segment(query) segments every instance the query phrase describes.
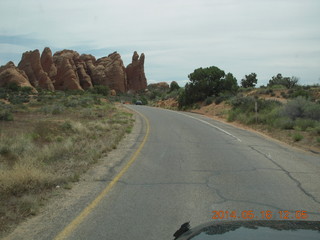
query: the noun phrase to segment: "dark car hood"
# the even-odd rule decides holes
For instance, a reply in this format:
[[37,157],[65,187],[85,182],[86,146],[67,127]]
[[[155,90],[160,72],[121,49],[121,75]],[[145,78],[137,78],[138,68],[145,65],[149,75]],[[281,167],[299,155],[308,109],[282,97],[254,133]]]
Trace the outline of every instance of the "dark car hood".
[[180,236],[177,240],[185,240],[189,239],[196,240],[242,240],[247,240],[251,239],[258,240],[265,240],[269,239],[276,240],[280,239],[280,240],[311,239],[320,240],[320,221],[300,221],[266,220],[262,220],[260,221],[220,221],[207,223],[191,229]]

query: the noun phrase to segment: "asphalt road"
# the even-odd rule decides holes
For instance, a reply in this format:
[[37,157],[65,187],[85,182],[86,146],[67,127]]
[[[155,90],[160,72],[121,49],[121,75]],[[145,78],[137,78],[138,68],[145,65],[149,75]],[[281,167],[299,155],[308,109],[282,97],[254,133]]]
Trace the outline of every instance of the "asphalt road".
[[[130,108],[141,113],[145,118],[137,114],[135,127],[130,135],[99,165],[89,171],[67,194],[62,200],[58,197],[43,213],[31,219],[18,228],[6,239],[11,240],[36,240],[49,239],[60,240],[64,239],[73,240],[137,240],[146,239],[150,240],[173,239],[172,235],[184,222],[189,221],[192,227],[211,221],[221,221],[212,217],[234,220],[242,220],[253,217],[257,220],[269,218],[280,219],[279,211],[283,211],[281,217],[287,217],[291,220],[307,216],[306,220],[320,220],[320,156],[301,151],[255,133],[237,128],[200,115],[172,111],[144,106],[130,106]],[[127,163],[136,158],[125,172]],[[104,190],[113,183],[113,189]],[[85,213],[81,218],[77,217],[81,212]],[[115,181],[120,172],[121,176]],[[306,210],[307,215],[301,213]]]
[[[252,216],[246,211],[252,211],[255,219],[264,219],[266,210],[272,214],[272,219],[280,219],[279,211],[288,211],[292,213],[288,217],[292,219],[301,217],[300,211],[306,211],[308,215],[307,220],[320,220],[320,157],[300,151],[253,133],[224,124],[200,115],[176,112],[143,106],[130,106],[130,108],[140,112],[150,121],[150,133],[146,143],[136,160],[115,186],[90,214],[81,222],[67,239],[78,240],[116,239],[120,240],[129,239],[172,239],[172,235],[183,222],[190,221],[192,227],[209,221],[218,221],[211,218],[215,216],[214,211],[224,211],[225,216],[227,211],[236,213],[238,220]],[[287,212],[281,216],[285,217]]]

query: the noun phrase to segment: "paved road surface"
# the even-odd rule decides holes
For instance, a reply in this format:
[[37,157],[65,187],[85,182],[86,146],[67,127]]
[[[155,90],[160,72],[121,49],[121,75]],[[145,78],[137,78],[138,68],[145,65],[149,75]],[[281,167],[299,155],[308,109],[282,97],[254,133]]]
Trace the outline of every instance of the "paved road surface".
[[[258,219],[263,219],[261,212],[272,211],[274,220],[279,218],[279,211],[308,211],[309,220],[320,220],[320,157],[294,149],[251,132],[239,129],[196,114],[176,112],[144,106],[129,106],[142,114],[150,121],[150,133],[144,146],[135,161],[97,206],[89,211],[89,215],[81,222],[70,224],[76,229],[65,239],[74,240],[139,240],[146,239],[151,240],[172,239],[172,235],[182,223],[189,221],[194,226],[214,220],[212,211],[236,211],[237,217],[247,217],[246,211],[252,211]],[[122,158],[121,163],[111,169],[106,165],[98,169],[104,177],[93,176],[92,181],[88,178],[72,189],[69,198],[77,199],[77,203],[63,206],[57,205],[54,216],[48,213],[14,232],[9,239],[31,239],[35,240],[52,239],[68,225],[81,211],[111,180],[124,165],[141,142],[146,132],[146,124],[141,116],[137,115],[137,124],[140,128],[130,135],[135,145],[120,146],[113,152],[126,152]],[[92,193],[75,197],[71,193],[84,188]],[[109,158],[118,159],[116,154],[110,153]],[[290,219],[296,215],[289,215]]]
[[252,211],[258,219],[262,219],[261,211],[272,211],[274,218],[278,218],[280,210],[288,210],[293,212],[297,210],[307,211],[309,216],[308,220],[320,220],[320,157],[295,150],[273,141],[268,140],[256,134],[229,126],[199,115],[176,112],[142,106],[129,107],[140,112],[149,119],[151,130],[146,144],[135,162],[121,179],[110,193],[89,216],[85,221],[81,223],[68,239],[93,239],[131,239],[172,239],[172,235],[179,225],[190,220],[192,226],[211,221],[213,215],[212,211],[237,211],[237,216],[241,217],[242,211]]

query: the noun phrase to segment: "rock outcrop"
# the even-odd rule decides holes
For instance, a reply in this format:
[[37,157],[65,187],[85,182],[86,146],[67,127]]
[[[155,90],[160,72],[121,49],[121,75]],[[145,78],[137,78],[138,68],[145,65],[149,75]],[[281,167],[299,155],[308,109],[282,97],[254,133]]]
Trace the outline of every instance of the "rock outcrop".
[[28,87],[32,88],[34,92],[37,92],[30,82],[27,75],[26,76],[25,72],[16,67],[13,62],[9,62],[5,65],[0,67],[0,87],[3,87],[10,83],[14,83],[22,87]]
[[83,90],[80,84],[80,81],[77,72],[77,68],[75,63],[79,60],[79,56],[80,57],[78,53],[72,50],[65,50],[57,52],[53,55],[53,61],[57,68],[57,74],[55,78],[55,82],[54,85],[55,89],[60,90]]
[[77,71],[81,87],[86,90],[93,87],[91,77],[88,75],[86,66],[84,62],[78,62],[76,66],[77,66]]
[[47,73],[48,76],[54,84],[54,82],[55,78],[57,74],[57,69],[53,61],[53,58],[52,53],[50,48],[46,47],[43,51],[40,59],[43,70]]
[[166,90],[170,88],[168,83],[166,82],[159,82],[157,83],[153,83],[148,85],[148,89],[153,89]]
[[145,56],[142,52],[140,59],[138,53],[135,51],[132,58],[132,63],[127,66],[126,70],[128,86],[128,90],[132,90],[136,91],[143,90],[147,88],[147,80],[145,76],[144,70],[144,66]]
[[127,88],[127,81],[126,70],[120,55],[115,52],[106,57],[101,58],[96,61],[96,65],[93,71],[92,78],[94,86],[95,85],[105,85],[109,87],[111,89],[122,92],[126,92]]
[[30,82],[33,87],[38,87],[49,90],[53,91],[54,87],[51,80],[43,69],[40,60],[40,54],[39,50],[33,50],[35,51],[30,51],[23,53],[22,58],[18,66],[19,69],[24,71],[28,77],[28,78]]
[[147,82],[144,71],[144,54],[139,55],[135,51],[132,59],[132,63],[125,67],[120,55],[116,52],[104,57],[97,59],[92,55],[86,54],[81,55],[77,52],[72,50],[67,50],[59,51],[52,55],[51,49],[46,47],[40,56],[39,50],[29,51],[24,53],[18,66],[19,70],[9,62],[6,66],[0,67],[3,69],[9,66],[14,77],[14,79],[18,79],[18,74],[20,79],[14,81],[25,86],[28,81],[30,86],[43,88],[51,91],[58,90],[85,90],[97,85],[104,85],[109,87],[114,92],[123,92],[145,90],[147,86]]

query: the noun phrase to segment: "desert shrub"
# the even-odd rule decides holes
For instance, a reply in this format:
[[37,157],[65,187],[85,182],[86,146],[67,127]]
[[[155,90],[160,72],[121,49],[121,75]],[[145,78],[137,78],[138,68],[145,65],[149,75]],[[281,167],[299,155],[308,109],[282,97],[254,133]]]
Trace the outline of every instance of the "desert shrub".
[[46,114],[50,114],[55,115],[63,113],[65,111],[65,107],[63,105],[57,104],[53,104],[51,105],[46,105],[42,107],[41,107],[39,111]]
[[282,115],[286,117],[288,117],[294,120],[298,118],[307,118],[319,121],[320,119],[320,104],[312,102],[302,97],[296,97],[298,98],[292,100],[285,105],[282,110]]
[[238,97],[238,96],[232,99],[231,99],[230,103],[233,108],[236,108],[242,110],[244,112],[249,112],[254,111],[255,101],[256,100],[252,97]]
[[305,105],[303,110],[305,111],[303,113],[304,117],[312,119],[318,121],[320,121],[320,102],[317,103],[309,102],[309,104]]
[[286,89],[286,87],[282,85],[278,84],[277,85],[273,85],[269,87],[276,90]]
[[94,96],[68,96],[62,100],[62,104],[66,107],[71,108],[84,107],[88,107],[93,105],[94,104],[99,104],[101,103],[99,98]]
[[320,135],[320,125],[316,126],[316,127],[312,129],[312,132],[316,135]]
[[168,98],[172,98],[176,99],[177,98],[179,94],[179,90],[174,90],[172,91],[167,94]]
[[20,89],[19,85],[15,82],[10,82],[4,87],[14,92],[16,92],[20,90]]
[[304,110],[308,103],[309,102],[305,99],[301,97],[299,97],[289,102],[283,107],[282,111],[282,115],[291,119],[294,120],[297,118],[302,118],[304,114]]
[[279,107],[275,107],[275,108],[269,110],[261,111],[258,116],[258,122],[262,124],[266,124],[270,126],[274,126],[275,121],[279,118]]
[[143,96],[141,96],[140,99],[143,105],[147,105],[148,104],[148,100]]
[[238,108],[242,110],[244,112],[254,112],[255,110],[255,102],[257,102],[258,108],[258,112],[263,111],[270,110],[276,107],[278,107],[282,105],[279,101],[274,100],[256,99],[253,97],[235,97],[237,98],[233,98],[230,102],[233,108]]
[[259,91],[258,89],[256,93],[258,94],[262,94],[260,95],[265,94],[270,94],[274,91],[272,89],[268,88],[260,88]]
[[205,106],[207,106],[213,103],[213,101],[214,97],[207,97],[204,102]]
[[282,118],[278,118],[274,120],[273,126],[277,128],[289,130],[287,129],[293,129],[294,127],[294,121],[292,119],[284,117],[280,117]]
[[108,86],[100,85],[96,85],[92,88],[91,88],[88,90],[90,93],[99,94],[103,96],[108,96],[110,92],[110,90]]
[[306,99],[311,97],[310,92],[306,90],[305,90],[302,88],[298,88],[296,89],[292,90],[294,91],[290,91],[289,96],[291,98],[303,97],[306,98]]
[[30,87],[20,87],[20,91],[23,93],[28,94],[32,94],[32,88]]
[[288,96],[285,92],[281,92],[280,95],[284,98],[288,98]]
[[[232,121],[237,120],[246,124],[250,124],[257,123],[267,124],[273,126],[275,120],[279,118],[279,110],[282,105],[279,101],[273,100],[257,99],[253,97],[247,97],[238,97],[231,99],[229,102],[233,109],[229,111],[228,121]],[[256,117],[255,110],[255,105],[256,101],[258,108],[258,114]]]
[[170,84],[170,92],[177,90],[181,89],[180,88],[180,87],[176,81],[172,81]]
[[10,94],[8,97],[8,101],[10,101],[10,103],[15,104],[19,104],[26,103],[30,101],[29,96],[27,95]]
[[302,135],[298,133],[294,133],[292,137],[295,142],[300,141],[304,138],[303,137]]
[[11,111],[7,109],[1,109],[0,112],[0,121],[13,121],[13,119],[14,119]]
[[299,118],[297,119],[296,119],[294,123],[295,127],[297,127],[303,131],[304,131],[308,128],[312,128],[316,127],[316,126],[318,122],[314,120],[310,119],[307,119]]
[[0,121],[13,121],[13,114],[12,116],[13,110],[12,106],[5,104],[4,103],[0,101]]
[[0,99],[7,99],[8,97],[8,93],[6,89],[4,88],[0,88]]
[[229,111],[228,114],[227,120],[228,122],[232,122],[236,120],[237,118],[238,113],[239,115],[239,111],[233,109]]

